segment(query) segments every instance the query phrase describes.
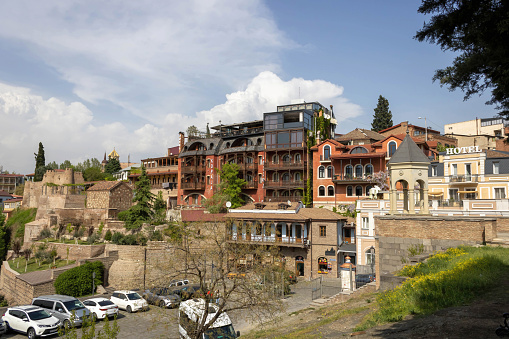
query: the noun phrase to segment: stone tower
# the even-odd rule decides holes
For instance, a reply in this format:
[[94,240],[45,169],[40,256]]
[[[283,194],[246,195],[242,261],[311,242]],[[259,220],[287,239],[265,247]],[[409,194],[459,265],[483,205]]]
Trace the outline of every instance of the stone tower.
[[403,213],[408,214],[416,214],[415,207],[417,202],[420,210],[418,214],[429,214],[428,197],[428,170],[430,163],[429,159],[410,137],[407,132],[406,136],[387,164],[390,175],[390,214],[397,214],[397,186],[403,189]]

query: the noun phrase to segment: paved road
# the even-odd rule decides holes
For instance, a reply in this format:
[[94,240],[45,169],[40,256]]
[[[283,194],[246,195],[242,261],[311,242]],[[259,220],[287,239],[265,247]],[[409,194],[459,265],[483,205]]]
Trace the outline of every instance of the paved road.
[[[178,334],[177,309],[162,309],[156,306],[151,305],[149,310],[145,312],[139,312],[130,314],[120,310],[117,322],[120,328],[120,332],[118,338],[127,339],[162,338],[179,338]],[[286,314],[308,307],[311,301],[311,287],[309,282],[304,281],[292,286],[292,294],[284,299],[285,311]],[[242,310],[230,314],[235,329],[245,334],[258,325],[248,322],[248,314],[249,310]],[[26,338],[25,335],[10,333],[1,338],[15,338],[17,339]],[[103,321],[99,321],[96,325],[96,333],[103,328]],[[78,335],[82,330],[78,329]],[[104,297],[110,297],[106,294]],[[0,309],[1,312],[6,309]]]

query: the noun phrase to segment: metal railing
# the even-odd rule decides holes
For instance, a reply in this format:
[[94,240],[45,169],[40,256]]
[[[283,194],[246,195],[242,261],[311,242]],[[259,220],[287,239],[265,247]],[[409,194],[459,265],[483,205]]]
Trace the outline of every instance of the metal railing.
[[204,172],[206,169],[206,167],[202,165],[196,166],[190,165],[192,166],[182,166],[181,168],[181,172],[184,173],[191,173]]
[[282,180],[278,181],[266,180],[264,184],[265,187],[303,187],[304,185],[304,181],[302,180],[290,180],[286,181]]
[[450,182],[478,182],[478,175],[453,175],[449,176],[450,180]]
[[331,161],[330,155],[328,156],[320,155],[320,161]]
[[301,196],[268,196],[264,197],[264,199],[265,202],[288,202],[286,201],[297,202],[302,201],[303,197]]
[[369,182],[372,181],[372,175],[364,175],[358,176],[350,174],[335,174],[337,175],[333,175],[333,181],[365,181]]
[[308,166],[306,161],[293,162],[285,161],[277,163],[266,161],[263,166],[267,169],[281,169],[300,168]]
[[432,206],[434,201],[437,201],[438,203],[438,207],[463,207],[464,203],[463,204],[463,200],[456,200],[448,199],[450,200],[442,199],[440,200],[429,200],[428,203],[431,208]]
[[308,245],[308,238],[288,237],[280,237],[273,235],[268,236],[264,235],[243,234],[233,233],[229,233],[227,239],[230,241],[256,242],[269,243],[287,244],[296,245],[300,245],[304,246]]
[[180,186],[183,189],[201,189],[199,190],[205,189],[205,185],[206,186],[204,182],[196,182],[198,183],[192,182],[183,182],[185,183],[181,183]]

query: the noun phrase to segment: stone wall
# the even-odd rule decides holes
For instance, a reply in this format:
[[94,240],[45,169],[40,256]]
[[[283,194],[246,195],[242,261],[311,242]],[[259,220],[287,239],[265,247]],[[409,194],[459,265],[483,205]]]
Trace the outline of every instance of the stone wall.
[[116,209],[119,211],[128,210],[132,205],[133,192],[131,187],[126,183],[122,183],[110,190],[96,190],[98,191],[91,190],[87,191],[87,208],[95,208]]
[[[310,277],[315,278],[321,276],[325,279],[330,278],[339,278],[338,272],[337,249],[338,238],[337,231],[337,222],[331,222],[313,221],[311,224],[311,254],[309,259],[310,263]],[[325,257],[332,266],[331,272],[326,274],[318,274],[318,258]],[[326,226],[326,236],[320,236],[320,226]],[[330,251],[329,255],[324,254],[326,251]],[[306,271],[306,260],[305,258],[305,273]]]
[[144,273],[144,267],[146,246],[133,246],[123,245],[107,244],[105,250],[108,252],[116,251],[118,254],[118,260],[114,261],[111,266],[109,272],[109,278],[108,283],[118,289],[131,289],[143,287]]
[[504,218],[501,217],[497,218],[497,234],[498,232],[503,233],[509,233],[509,218]]
[[461,245],[476,245],[491,241],[497,235],[497,219],[485,217],[437,217],[409,215],[405,216],[375,216],[376,250],[376,259],[377,279],[378,289],[383,284],[384,276],[388,276],[404,266],[409,255],[409,248],[422,245],[425,253],[430,253]]
[[99,256],[104,255],[105,251],[106,244],[92,245],[69,244],[52,242],[48,243],[44,242],[34,242],[35,246],[42,244],[47,244],[49,248],[53,248],[57,250],[57,256],[63,259],[67,259],[67,248],[69,248],[69,260],[78,260],[90,258],[94,258]]

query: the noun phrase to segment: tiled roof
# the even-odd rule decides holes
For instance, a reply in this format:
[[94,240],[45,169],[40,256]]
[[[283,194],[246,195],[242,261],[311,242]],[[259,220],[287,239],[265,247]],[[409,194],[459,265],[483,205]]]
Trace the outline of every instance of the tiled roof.
[[0,191],[0,196],[12,196],[12,195],[5,191],[1,190]]
[[376,132],[370,130],[357,128],[356,129],[348,133],[336,138],[336,140],[341,141],[355,140],[362,139],[366,139],[381,140],[385,138],[384,136]]
[[202,209],[182,209],[181,211],[181,215],[182,221],[187,222],[207,222],[217,221],[219,222],[223,220],[224,213],[220,213],[214,214],[207,213]]
[[409,135],[407,134],[403,141],[392,156],[388,163],[388,164],[403,163],[407,162],[426,163],[430,163],[429,159],[417,145]]
[[122,181],[100,181],[90,188],[89,187],[88,191],[97,191],[110,190],[119,185],[122,184]]
[[25,175],[19,174],[0,174],[0,177],[22,177]]
[[487,150],[486,153],[486,157],[489,158],[505,158],[509,157],[509,152],[500,151],[492,150]]

